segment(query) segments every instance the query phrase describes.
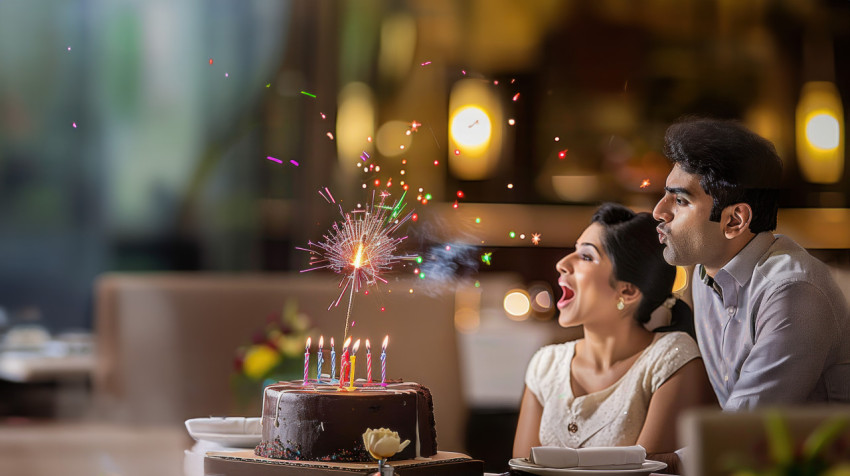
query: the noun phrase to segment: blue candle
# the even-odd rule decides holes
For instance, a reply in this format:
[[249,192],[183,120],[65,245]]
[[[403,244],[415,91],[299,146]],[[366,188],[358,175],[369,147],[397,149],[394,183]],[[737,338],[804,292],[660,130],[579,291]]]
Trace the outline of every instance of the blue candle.
[[321,380],[322,371],[323,363],[323,336],[320,336],[319,346],[317,360],[317,375],[316,380],[318,384]]
[[335,377],[335,371],[336,363],[335,354],[334,339],[335,338],[331,337],[331,370],[330,379],[331,383],[334,381]]

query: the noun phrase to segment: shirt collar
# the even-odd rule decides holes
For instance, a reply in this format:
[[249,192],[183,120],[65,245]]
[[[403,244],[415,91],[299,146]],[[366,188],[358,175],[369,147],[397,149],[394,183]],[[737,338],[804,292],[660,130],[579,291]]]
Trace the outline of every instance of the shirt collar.
[[766,231],[755,235],[748,244],[735,255],[722,269],[735,279],[739,287],[743,287],[751,278],[756,265],[776,239],[772,232]]

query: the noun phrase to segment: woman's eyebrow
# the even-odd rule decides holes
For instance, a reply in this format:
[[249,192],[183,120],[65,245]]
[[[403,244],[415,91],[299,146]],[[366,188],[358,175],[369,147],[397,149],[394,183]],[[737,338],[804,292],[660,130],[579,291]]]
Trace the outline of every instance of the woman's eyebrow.
[[577,248],[581,246],[589,246],[595,249],[597,253],[601,255],[601,253],[599,249],[593,243],[585,242],[583,243],[578,243],[576,247]]

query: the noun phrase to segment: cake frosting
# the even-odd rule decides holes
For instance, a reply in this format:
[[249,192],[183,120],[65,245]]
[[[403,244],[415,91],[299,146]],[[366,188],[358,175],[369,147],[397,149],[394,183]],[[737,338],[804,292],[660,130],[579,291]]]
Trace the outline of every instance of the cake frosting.
[[302,379],[269,385],[264,390],[262,416],[262,443],[254,450],[257,455],[276,459],[338,461],[374,461],[363,446],[362,435],[368,428],[388,428],[397,432],[402,440],[409,439],[412,443],[391,459],[400,460],[433,456],[437,451],[435,425],[431,393],[425,386],[410,382],[393,381],[384,386],[359,380],[351,388],[311,381],[304,385]]

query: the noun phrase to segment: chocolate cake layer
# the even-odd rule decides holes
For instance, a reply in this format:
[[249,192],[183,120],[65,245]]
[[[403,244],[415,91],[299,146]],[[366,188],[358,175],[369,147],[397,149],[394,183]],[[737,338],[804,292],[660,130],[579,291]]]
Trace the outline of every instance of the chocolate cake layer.
[[429,389],[418,384],[407,382],[393,382],[384,387],[357,380],[353,389],[340,389],[338,385],[318,384],[313,380],[306,385],[300,380],[269,385],[264,392],[262,427],[263,442],[257,447],[256,454],[273,458],[298,460],[353,461],[373,461],[363,446],[362,435],[367,428],[387,428],[398,433],[402,441],[408,439],[412,442],[401,452],[392,458],[397,460],[433,456],[437,450],[432,398]]

